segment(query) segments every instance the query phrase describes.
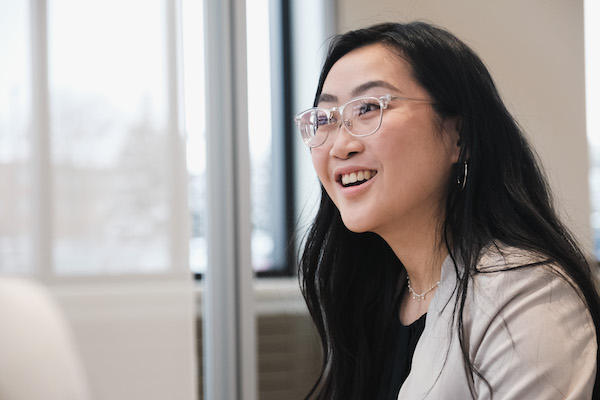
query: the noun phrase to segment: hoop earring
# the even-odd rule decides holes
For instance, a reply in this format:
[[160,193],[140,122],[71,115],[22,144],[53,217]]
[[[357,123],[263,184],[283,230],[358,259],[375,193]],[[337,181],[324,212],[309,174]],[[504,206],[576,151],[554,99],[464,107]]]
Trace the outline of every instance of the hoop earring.
[[462,177],[459,175],[457,179],[457,183],[460,188],[460,190],[463,190],[465,188],[467,180],[468,172],[468,165],[467,161],[465,161],[463,162],[464,166],[464,169]]

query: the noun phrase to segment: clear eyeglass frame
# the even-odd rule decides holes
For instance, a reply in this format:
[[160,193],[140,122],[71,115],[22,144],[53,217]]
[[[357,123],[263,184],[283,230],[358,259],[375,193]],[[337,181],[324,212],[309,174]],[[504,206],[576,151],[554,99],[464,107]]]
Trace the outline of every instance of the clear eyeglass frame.
[[[317,107],[313,107],[299,113],[294,117],[294,121],[300,131],[303,140],[306,145],[312,148],[320,146],[326,141],[330,133],[335,128],[343,125],[346,131],[351,135],[355,137],[366,137],[378,131],[381,126],[383,114],[383,110],[387,108],[391,100],[407,100],[429,102],[428,100],[396,96],[389,94],[380,97],[370,96],[362,96],[351,99],[346,103],[340,106],[329,108]],[[376,110],[365,110],[364,106],[378,106]],[[344,113],[347,109],[351,110],[349,115]],[[334,116],[337,115],[341,116],[340,121]],[[360,113],[355,115],[356,112]]]

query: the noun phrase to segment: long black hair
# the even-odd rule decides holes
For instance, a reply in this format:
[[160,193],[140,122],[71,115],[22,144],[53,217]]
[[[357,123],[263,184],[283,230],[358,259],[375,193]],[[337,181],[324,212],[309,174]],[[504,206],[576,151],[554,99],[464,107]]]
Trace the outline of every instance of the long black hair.
[[[597,332],[600,325],[600,302],[591,269],[573,236],[558,218],[544,174],[522,131],[503,103],[488,70],[478,56],[465,44],[446,30],[419,21],[406,24],[385,23],[335,36],[332,40],[321,73],[315,98],[316,104],[329,71],[340,58],[354,49],[373,44],[382,44],[410,64],[414,79],[430,94],[435,112],[442,118],[457,117],[461,121],[460,134],[461,152],[453,179],[464,179],[464,162],[468,163],[468,176],[465,187],[449,184],[441,237],[445,240],[450,256],[463,265],[466,272],[459,274],[455,315],[467,376],[480,375],[485,379],[484,371],[477,371],[469,359],[462,332],[462,313],[470,280],[477,272],[477,260],[484,248],[496,242],[532,251],[545,257],[560,268],[560,273],[571,280],[589,309]],[[321,374],[307,398],[348,400],[375,398],[379,389],[386,351],[392,342],[390,325],[397,314],[398,278],[405,272],[401,262],[382,238],[373,233],[353,233],[344,226],[339,211],[322,187],[320,206],[307,238],[300,262],[299,274],[302,291],[322,342],[323,360]],[[594,398],[600,393],[597,374]]]

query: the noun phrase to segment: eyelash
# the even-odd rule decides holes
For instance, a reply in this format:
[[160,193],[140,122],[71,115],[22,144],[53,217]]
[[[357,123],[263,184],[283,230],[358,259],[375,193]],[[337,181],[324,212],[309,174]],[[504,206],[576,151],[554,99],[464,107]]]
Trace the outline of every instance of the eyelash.
[[[362,115],[368,112],[377,110],[380,108],[378,103],[362,103],[361,106],[359,115]],[[369,107],[369,109],[365,111],[366,106],[367,107]]]

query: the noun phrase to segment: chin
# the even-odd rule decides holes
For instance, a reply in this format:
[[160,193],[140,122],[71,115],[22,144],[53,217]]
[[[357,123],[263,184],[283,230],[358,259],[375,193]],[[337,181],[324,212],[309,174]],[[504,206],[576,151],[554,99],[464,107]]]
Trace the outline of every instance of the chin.
[[349,230],[354,233],[363,233],[371,231],[370,227],[360,221],[360,218],[345,218],[342,214],[342,221],[345,227]]

